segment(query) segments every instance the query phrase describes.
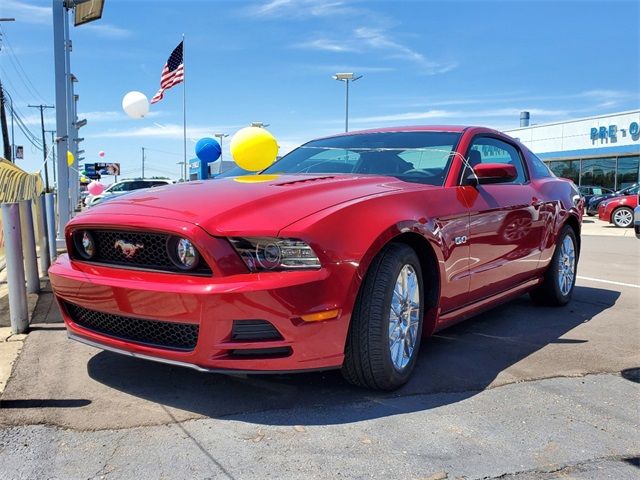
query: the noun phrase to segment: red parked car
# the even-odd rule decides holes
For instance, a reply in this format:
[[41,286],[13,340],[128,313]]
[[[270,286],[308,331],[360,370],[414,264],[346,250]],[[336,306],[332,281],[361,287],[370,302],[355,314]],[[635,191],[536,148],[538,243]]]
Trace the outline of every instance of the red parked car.
[[598,207],[598,216],[600,220],[610,223],[621,228],[633,227],[634,223],[634,210],[638,205],[638,195],[634,194],[635,195],[626,195],[601,202]]
[[572,298],[579,252],[583,202],[573,182],[556,177],[528,149],[506,135],[487,128],[434,126],[371,130],[318,139],[301,146],[258,175],[178,184],[123,196],[78,215],[65,227],[68,255],[61,255],[50,270],[51,281],[71,338],[107,350],[207,371],[274,372],[341,368],[348,382],[376,389],[395,389],[407,381],[416,363],[421,338],[528,291],[536,302],[562,306]]

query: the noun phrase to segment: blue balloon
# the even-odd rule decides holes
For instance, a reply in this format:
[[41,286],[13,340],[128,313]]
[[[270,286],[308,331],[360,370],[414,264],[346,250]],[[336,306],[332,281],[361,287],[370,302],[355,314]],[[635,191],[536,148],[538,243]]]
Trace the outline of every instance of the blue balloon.
[[221,153],[221,147],[219,143],[214,139],[205,137],[201,139],[196,143],[195,149],[196,157],[203,162],[210,163],[216,161],[220,157]]

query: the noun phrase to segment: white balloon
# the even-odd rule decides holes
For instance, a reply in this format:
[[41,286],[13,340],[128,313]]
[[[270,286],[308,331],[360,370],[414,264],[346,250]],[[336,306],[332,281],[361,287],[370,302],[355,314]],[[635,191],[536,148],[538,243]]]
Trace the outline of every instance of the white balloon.
[[122,106],[125,112],[129,117],[138,119],[144,117],[149,111],[149,102],[147,97],[143,93],[136,91],[131,91],[125,95],[122,101]]

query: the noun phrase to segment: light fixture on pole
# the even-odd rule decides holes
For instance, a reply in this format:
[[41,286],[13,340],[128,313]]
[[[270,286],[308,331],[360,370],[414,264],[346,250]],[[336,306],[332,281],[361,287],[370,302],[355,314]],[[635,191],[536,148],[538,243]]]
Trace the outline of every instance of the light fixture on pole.
[[346,86],[345,115],[345,132],[348,132],[349,102],[349,83],[354,82],[363,77],[361,75],[357,76],[353,73],[337,73],[331,77],[335,80],[344,82]]

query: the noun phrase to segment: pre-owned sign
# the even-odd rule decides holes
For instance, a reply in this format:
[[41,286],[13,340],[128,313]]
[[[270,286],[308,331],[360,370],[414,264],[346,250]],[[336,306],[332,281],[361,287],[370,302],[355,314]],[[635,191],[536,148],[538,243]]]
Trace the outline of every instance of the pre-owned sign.
[[[591,140],[604,139],[616,139],[618,136],[618,125],[610,125],[607,127],[603,126],[597,127],[592,127],[590,131],[590,136]],[[636,140],[640,133],[640,125],[636,122],[631,122],[627,130],[631,136]]]

